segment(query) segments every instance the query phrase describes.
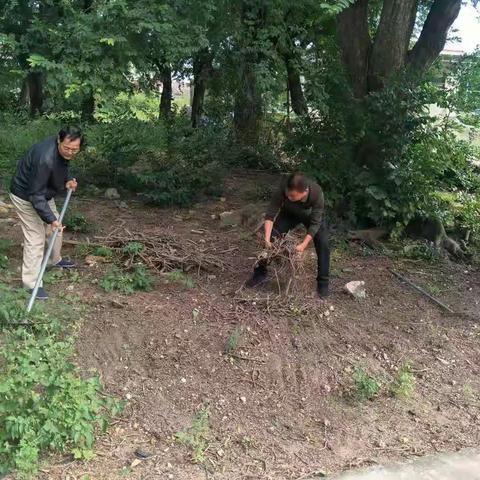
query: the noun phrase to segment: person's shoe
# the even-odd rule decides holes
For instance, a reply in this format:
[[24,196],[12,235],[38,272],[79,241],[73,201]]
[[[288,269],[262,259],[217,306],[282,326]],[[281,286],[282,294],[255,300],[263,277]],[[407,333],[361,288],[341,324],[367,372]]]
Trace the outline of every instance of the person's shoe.
[[317,293],[320,298],[323,299],[329,296],[329,287],[328,283],[318,283],[317,288]]
[[56,267],[66,269],[76,268],[75,267],[75,263],[71,261],[66,259],[62,259],[57,263],[53,266]]
[[[37,290],[36,299],[41,300],[47,300],[49,297],[47,293],[44,289],[44,288],[41,287]],[[30,289],[29,292],[31,295],[34,289]]]
[[246,282],[246,286],[250,288],[253,288],[258,286],[266,281],[267,277],[266,273],[260,272],[254,272],[254,273],[250,279]]

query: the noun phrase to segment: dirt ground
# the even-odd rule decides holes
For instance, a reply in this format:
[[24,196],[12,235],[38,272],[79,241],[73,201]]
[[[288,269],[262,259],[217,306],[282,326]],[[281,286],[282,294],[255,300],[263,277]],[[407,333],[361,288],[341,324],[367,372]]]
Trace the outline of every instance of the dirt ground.
[[[167,230],[193,240],[205,248],[213,248],[225,263],[226,269],[200,273],[193,289],[171,284],[158,275],[154,291],[126,296],[105,293],[96,283],[104,267],[89,267],[78,257],[80,280],[73,287],[92,308],[78,336],[78,363],[86,373],[93,368],[100,373],[108,393],[129,401],[125,412],[98,441],[96,459],[88,463],[58,459],[40,475],[42,479],[242,479],[301,480],[352,468],[442,451],[452,451],[480,444],[480,272],[476,267],[448,262],[433,265],[416,261],[396,260],[374,254],[360,245],[337,241],[332,254],[332,293],[326,303],[315,298],[314,251],[307,252],[308,275],[302,282],[297,299],[279,307],[273,302],[266,308],[262,299],[275,296],[275,281],[259,289],[257,302],[251,292],[240,291],[251,299],[240,302],[238,290],[250,273],[258,248],[257,240],[242,226],[229,225],[211,216],[237,208],[252,197],[252,185],[268,187],[278,180],[267,174],[245,173],[233,176],[227,183],[224,199],[201,202],[190,209],[157,209],[126,199],[128,209],[106,199],[75,199],[75,209],[85,214],[103,234],[124,223],[125,228],[149,233]],[[175,441],[175,433],[190,428],[197,411],[209,409],[210,417],[204,463],[194,463],[191,450]],[[384,383],[381,394],[372,401],[360,402],[352,398],[354,371],[359,365]],[[404,363],[410,363],[417,381],[412,397],[398,400],[388,393],[387,385]],[[449,315],[395,278],[388,269],[392,267],[431,292],[456,312]],[[365,280],[368,298],[358,301],[343,293],[344,284],[352,280]],[[241,330],[240,345],[234,357],[224,354],[227,338],[238,326]],[[67,275],[51,289],[52,300],[69,290],[71,281]],[[19,241],[19,228],[3,221],[0,232]],[[139,447],[150,455],[145,459],[137,459],[135,452]],[[70,239],[85,240],[85,235],[67,234]]]

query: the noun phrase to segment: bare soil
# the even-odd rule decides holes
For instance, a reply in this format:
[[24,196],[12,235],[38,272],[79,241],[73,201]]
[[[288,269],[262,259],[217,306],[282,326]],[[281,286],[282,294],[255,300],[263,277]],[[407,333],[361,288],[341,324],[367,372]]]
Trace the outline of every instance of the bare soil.
[[[73,287],[92,308],[79,334],[77,362],[86,373],[95,368],[101,375],[107,393],[129,401],[125,412],[98,441],[97,458],[88,463],[58,459],[40,475],[41,479],[251,479],[300,480],[355,467],[479,445],[480,365],[480,273],[477,267],[445,261],[435,265],[389,258],[337,239],[332,255],[332,293],[326,303],[315,298],[314,251],[306,253],[307,273],[296,298],[281,305],[275,304],[276,281],[262,287],[257,294],[241,290],[251,301],[238,301],[239,289],[250,273],[260,243],[242,226],[226,225],[212,215],[240,208],[252,195],[252,185],[269,186],[278,181],[273,175],[245,173],[233,175],[226,186],[225,199],[202,202],[189,210],[152,208],[127,200],[128,208],[119,208],[114,201],[75,198],[75,207],[99,227],[98,233],[107,233],[121,221],[126,228],[148,233],[168,230],[216,250],[227,266],[223,271],[195,273],[195,289],[167,282],[159,275],[153,292],[122,296],[105,293],[96,283],[106,267],[89,267],[78,257],[80,281],[74,284],[67,275],[51,288],[53,300]],[[207,408],[211,412],[204,463],[193,463],[191,450],[175,441],[175,434],[190,427],[197,411]],[[355,400],[354,373],[359,365],[382,382],[382,392],[372,401]],[[387,386],[405,363],[410,363],[416,378],[415,391],[408,399],[394,398]],[[456,312],[449,315],[394,277],[388,269],[393,268],[433,293]],[[366,281],[367,299],[360,301],[343,294],[344,284],[352,280]],[[242,330],[240,344],[233,357],[225,354],[225,342],[237,326]],[[19,228],[1,224],[0,232],[19,241]],[[135,452],[139,447],[152,456],[137,461]],[[78,241],[86,236],[68,234]]]

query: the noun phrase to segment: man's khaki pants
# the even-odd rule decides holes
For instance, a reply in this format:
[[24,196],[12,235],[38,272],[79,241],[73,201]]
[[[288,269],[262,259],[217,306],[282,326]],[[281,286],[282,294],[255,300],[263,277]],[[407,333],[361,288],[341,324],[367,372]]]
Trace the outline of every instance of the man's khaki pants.
[[[40,271],[41,265],[44,255],[45,243],[52,233],[51,226],[43,222],[33,207],[31,203],[20,198],[10,193],[11,200],[16,209],[17,214],[21,222],[24,239],[22,274],[22,281],[25,288],[33,289]],[[55,265],[61,260],[62,232],[59,230],[52,253],[51,263]],[[58,220],[59,215],[53,198],[48,203]]]

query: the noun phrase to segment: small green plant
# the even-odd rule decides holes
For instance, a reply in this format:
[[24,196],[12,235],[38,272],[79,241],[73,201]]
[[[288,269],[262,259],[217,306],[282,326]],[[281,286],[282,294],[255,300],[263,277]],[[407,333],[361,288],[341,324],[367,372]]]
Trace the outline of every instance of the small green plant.
[[167,282],[181,285],[186,288],[189,289],[195,288],[195,280],[186,273],[181,270],[176,269],[166,273],[165,276]]
[[5,269],[8,267],[8,263],[9,259],[8,255],[9,251],[13,246],[13,242],[9,240],[5,239],[0,239],[0,270]]
[[76,233],[88,233],[91,229],[91,225],[85,215],[78,213],[73,212],[67,215],[64,219],[63,223],[67,230],[72,231]]
[[421,260],[426,261],[432,263],[437,262],[440,258],[440,254],[433,244],[429,242],[416,242],[407,245],[403,248],[402,255],[403,257],[414,260]]
[[411,370],[411,366],[407,363],[401,367],[396,376],[394,380],[390,386],[390,391],[392,395],[398,398],[406,398],[411,396],[415,388],[415,377]]
[[426,289],[431,295],[436,296],[440,295],[442,293],[443,289],[439,286],[435,284],[431,284],[427,285]]
[[135,256],[142,252],[144,250],[144,246],[142,243],[138,242],[129,242],[122,248],[122,252],[127,255]]
[[239,346],[241,342],[242,338],[242,330],[237,326],[230,334],[227,339],[224,349],[226,354],[228,355],[232,355],[235,353]]
[[378,395],[381,385],[379,381],[373,377],[368,375],[363,368],[359,367],[355,371],[355,377],[354,375],[355,385],[355,391],[357,399],[362,401],[367,400],[371,400]]
[[110,267],[104,277],[101,283],[102,288],[107,292],[118,291],[125,294],[132,294],[136,291],[151,291],[153,284],[153,279],[143,265],[137,265],[132,272],[124,272],[119,267],[115,266]]
[[91,255],[112,259],[115,255],[115,250],[109,247],[103,246],[102,245],[98,246],[94,246],[88,243],[82,243],[76,246],[75,251],[76,255],[84,257],[84,256]]
[[208,406],[203,406],[196,414],[192,422],[192,426],[182,431],[175,434],[175,438],[177,442],[191,449],[192,451],[192,458],[195,463],[205,463],[205,453],[209,445],[209,432],[210,428],[209,421],[210,412]]

